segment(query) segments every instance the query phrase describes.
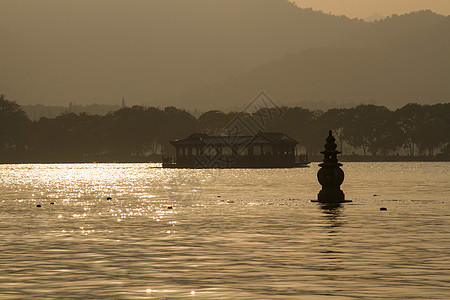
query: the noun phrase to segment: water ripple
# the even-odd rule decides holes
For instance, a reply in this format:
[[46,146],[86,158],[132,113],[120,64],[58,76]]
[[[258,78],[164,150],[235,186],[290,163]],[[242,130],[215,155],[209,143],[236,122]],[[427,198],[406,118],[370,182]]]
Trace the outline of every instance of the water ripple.
[[[0,299],[112,298],[117,299],[271,299],[448,299],[450,259],[450,224],[448,164],[345,164],[346,182],[342,189],[355,201],[338,209],[323,208],[309,200],[314,199],[319,189],[315,176],[317,168],[282,170],[166,170],[150,164],[0,165],[0,283]],[[388,212],[379,212],[380,206],[388,207]]]

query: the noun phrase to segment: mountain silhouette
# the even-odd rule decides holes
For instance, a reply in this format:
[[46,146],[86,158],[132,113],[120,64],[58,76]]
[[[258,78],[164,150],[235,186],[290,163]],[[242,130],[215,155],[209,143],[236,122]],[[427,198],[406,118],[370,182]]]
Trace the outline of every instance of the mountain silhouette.
[[[279,62],[311,57],[310,65],[321,58],[319,54],[330,50],[305,50],[307,49],[331,47],[350,48],[375,47],[387,40],[395,40],[398,36],[415,34],[429,30],[444,18],[431,12],[424,12],[403,16],[396,16],[372,23],[300,8],[287,0],[172,0],[136,1],[132,4],[120,0],[74,1],[62,3],[58,0],[46,0],[45,2],[31,1],[25,6],[19,1],[7,1],[7,5],[0,4],[3,13],[0,19],[0,38],[2,42],[0,60],[0,91],[21,104],[36,103],[58,105],[74,102],[83,105],[94,103],[117,104],[125,96],[129,104],[167,105],[180,103],[184,106],[203,108],[202,103],[220,106],[223,102],[211,86],[241,85],[241,90],[228,91],[233,98],[226,98],[238,104],[254,96],[253,85],[266,90],[281,81],[280,89],[286,88],[293,95],[298,91],[287,87],[304,79],[298,73],[274,66]],[[267,85],[263,78],[270,79],[274,75],[282,76]],[[341,59],[337,54],[321,54],[331,58]],[[364,59],[364,54],[358,54],[355,59]],[[266,73],[270,68],[279,73]],[[301,77],[283,78],[288,75]],[[212,92],[200,92],[203,88]],[[333,98],[342,98],[340,93]],[[199,98],[191,99],[195,93]],[[247,81],[251,86],[243,86]]]
[[[394,108],[410,102],[428,103],[449,102],[450,96],[450,17],[446,17],[433,24],[410,33],[399,34],[396,39],[392,37],[371,46],[349,47],[325,47],[303,50],[295,54],[291,54],[258,67],[233,79],[191,91],[176,99],[171,99],[178,104],[198,108],[234,108],[245,106],[260,90],[264,90],[280,103],[290,105],[315,102],[342,103],[375,103]],[[385,31],[385,24],[374,24]],[[367,32],[378,32],[370,27]]]

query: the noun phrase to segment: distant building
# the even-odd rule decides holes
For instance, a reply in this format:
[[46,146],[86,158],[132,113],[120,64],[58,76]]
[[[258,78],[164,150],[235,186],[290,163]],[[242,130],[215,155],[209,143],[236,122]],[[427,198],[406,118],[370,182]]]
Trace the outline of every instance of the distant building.
[[301,160],[296,154],[295,151],[298,142],[287,135],[283,133],[273,132],[260,132],[253,136],[212,136],[202,133],[194,133],[186,138],[169,142],[176,148],[176,157],[163,157],[163,167],[182,168],[287,168],[304,166],[308,165],[304,156]]

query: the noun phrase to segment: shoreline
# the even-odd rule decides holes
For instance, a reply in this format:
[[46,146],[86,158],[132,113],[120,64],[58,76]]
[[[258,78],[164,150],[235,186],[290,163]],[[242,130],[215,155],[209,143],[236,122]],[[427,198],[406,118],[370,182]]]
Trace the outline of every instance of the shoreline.
[[[131,159],[54,159],[53,160],[49,159],[40,160],[34,159],[28,159],[8,160],[0,161],[0,165],[11,164],[90,164],[97,163],[101,164],[124,163],[137,163],[162,164],[161,160],[141,158]],[[346,162],[450,162],[450,157],[425,157],[389,156],[341,156],[338,161],[345,163]],[[313,156],[310,164],[322,162],[322,158]]]

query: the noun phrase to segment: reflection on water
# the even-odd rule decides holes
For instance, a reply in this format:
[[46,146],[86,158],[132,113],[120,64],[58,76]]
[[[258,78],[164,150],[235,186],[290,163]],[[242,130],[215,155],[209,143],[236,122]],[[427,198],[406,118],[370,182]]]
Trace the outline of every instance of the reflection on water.
[[329,222],[330,223],[329,227],[331,228],[338,227],[342,226],[342,220],[341,216],[344,208],[344,204],[338,203],[318,203],[323,212],[325,217]]
[[[166,170],[150,164],[1,165],[0,170],[0,299],[45,298],[188,299],[279,299],[448,299],[450,246],[448,242],[450,228],[448,200],[450,193],[449,163],[376,163],[346,163],[343,168],[347,176],[342,189],[353,203],[331,206],[310,202],[321,188],[316,179],[317,168],[276,170]],[[379,207],[388,207],[388,211],[380,211]]]

